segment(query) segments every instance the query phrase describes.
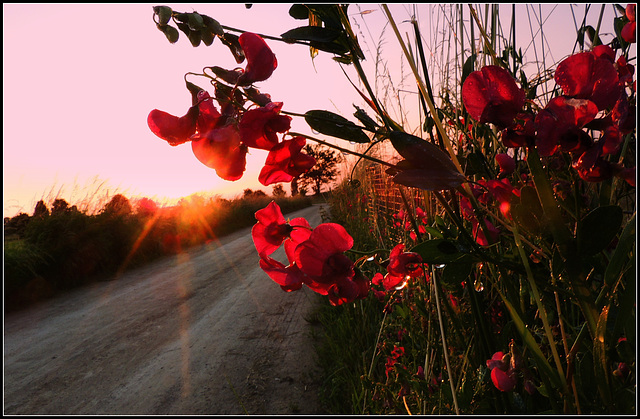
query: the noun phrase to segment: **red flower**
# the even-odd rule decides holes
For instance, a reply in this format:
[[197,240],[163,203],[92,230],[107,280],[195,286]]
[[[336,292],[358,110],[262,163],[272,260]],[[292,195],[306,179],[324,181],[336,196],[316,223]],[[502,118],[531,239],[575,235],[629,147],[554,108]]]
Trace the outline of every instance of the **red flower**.
[[592,52],[577,53],[563,60],[557,67],[554,78],[556,82],[562,89],[565,96],[581,99],[588,99],[595,103],[599,110],[613,107],[622,92],[622,87],[610,53],[602,54],[603,50],[596,50],[596,53]]
[[225,125],[224,127],[197,134],[192,139],[192,150],[197,159],[208,167],[215,169],[217,174],[223,179],[230,181],[234,181],[241,178],[246,166],[246,159],[247,147],[242,144],[238,130],[235,125]]
[[258,222],[253,226],[251,234],[260,258],[264,258],[272,253],[279,248],[286,239],[290,238],[297,244],[307,239],[310,234],[309,223],[303,218],[296,218],[289,223],[287,223],[282,213],[280,208],[274,200],[264,208],[256,212],[255,216]]
[[284,291],[289,292],[298,290],[302,287],[304,275],[297,266],[292,262],[288,267],[268,256],[260,259],[260,266],[266,274],[284,290]]
[[248,85],[258,81],[263,81],[269,78],[277,66],[277,61],[275,56],[262,37],[254,33],[246,32],[239,36],[238,40],[247,60],[247,64],[243,73],[238,80],[238,84],[243,85]]
[[196,121],[198,117],[199,111],[197,106],[192,106],[185,115],[181,117],[177,117],[166,112],[155,109],[150,112],[147,119],[148,125],[152,132],[159,137],[165,140],[172,146],[176,146],[189,140],[196,130]]
[[477,243],[482,246],[488,246],[498,240],[500,231],[488,220],[484,219],[489,235],[488,239],[485,234],[484,229],[480,226],[478,221],[474,218],[472,219],[473,233]]
[[594,119],[598,112],[597,106],[591,101],[584,99],[570,99],[564,96],[560,96],[552,99],[542,111],[536,116],[535,121],[537,131],[535,143],[541,156],[551,156],[559,147],[561,151],[570,152],[578,152],[591,145],[593,139],[581,128],[586,124]]
[[510,182],[507,178],[499,180],[490,180],[485,183],[490,193],[498,202],[501,213],[507,218],[511,219],[510,210],[512,196],[520,196],[520,191],[512,187]]
[[509,371],[506,372],[498,368],[494,368],[491,372],[491,378],[494,385],[497,389],[503,392],[511,391],[515,388],[517,381],[513,374],[509,374]]
[[295,250],[295,263],[307,275],[306,284],[316,292],[327,295],[332,285],[339,284],[346,279],[351,280],[354,276],[354,263],[343,253],[353,247],[353,239],[341,225],[333,223],[323,223],[314,229],[307,240],[298,245]]
[[346,278],[342,278],[330,286],[327,293],[330,303],[335,306],[355,301],[357,299],[363,299],[368,295],[370,288],[370,281],[357,271],[353,279]]
[[270,150],[279,142],[276,133],[283,133],[289,130],[292,118],[288,116],[279,115],[283,104],[282,102],[270,102],[266,106],[249,110],[244,113],[239,124],[239,128],[243,143],[249,147]]
[[523,91],[516,85],[515,81],[508,71],[498,66],[485,66],[479,71],[474,71],[465,79],[462,89],[462,97],[464,105],[470,116],[481,123],[492,123],[501,129],[505,128],[511,125],[514,119],[525,103],[525,96]]
[[621,178],[627,182],[627,183],[633,187],[636,187],[636,169],[637,168],[634,167],[630,168],[622,169],[622,170],[616,174],[616,176]]
[[305,172],[315,165],[316,162],[314,158],[301,152],[306,142],[305,137],[296,137],[291,140],[286,140],[278,144],[271,149],[268,155],[264,166],[259,175],[259,182],[266,186],[274,183],[283,182],[288,182]]
[[495,159],[498,164],[500,168],[500,172],[498,177],[502,177],[507,176],[512,173],[516,167],[515,161],[509,154],[501,153],[496,155]]
[[624,40],[629,43],[636,43],[636,22],[635,18],[636,12],[636,4],[627,4],[625,11],[626,16],[630,21],[623,27],[621,31],[621,35]]
[[408,279],[418,277],[423,274],[422,263],[422,259],[420,255],[414,252],[404,252],[405,244],[398,244],[391,251],[387,268],[387,272],[382,281],[382,285],[387,291],[395,288],[404,286]]
[[534,114],[522,112],[516,115],[514,122],[511,126],[502,131],[502,141],[505,146],[513,148],[531,145],[535,142],[535,133]]

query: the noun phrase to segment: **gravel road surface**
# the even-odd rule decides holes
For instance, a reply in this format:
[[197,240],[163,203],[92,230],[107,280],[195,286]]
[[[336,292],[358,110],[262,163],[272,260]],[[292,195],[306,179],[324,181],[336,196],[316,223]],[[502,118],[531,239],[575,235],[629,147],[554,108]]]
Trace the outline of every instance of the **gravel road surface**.
[[[4,414],[148,415],[181,414],[319,414],[317,371],[311,329],[315,326],[307,320],[319,297],[306,287],[297,292],[285,293],[259,267],[249,228],[208,244],[127,272],[115,280],[95,283],[25,310],[6,315],[4,321]],[[303,216],[314,226],[322,223],[318,205],[284,216],[288,218]],[[274,255],[279,260],[286,261],[282,247]]]

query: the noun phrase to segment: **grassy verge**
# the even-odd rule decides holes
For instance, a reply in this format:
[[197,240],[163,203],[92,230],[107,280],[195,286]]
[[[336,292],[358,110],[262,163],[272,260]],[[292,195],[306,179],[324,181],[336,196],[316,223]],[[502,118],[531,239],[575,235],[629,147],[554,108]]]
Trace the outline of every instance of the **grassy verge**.
[[275,198],[285,214],[312,205],[312,199],[303,197],[290,198],[282,197],[272,197],[262,194],[251,194],[231,200],[218,198],[211,199],[195,198],[184,200],[177,206],[161,208],[150,206],[132,207],[127,199],[123,197],[113,201],[119,204],[108,204],[98,214],[89,214],[59,203],[50,212],[43,206],[31,216],[24,214],[5,220],[4,249],[4,294],[5,312],[16,310],[50,297],[62,291],[78,287],[105,277],[111,278],[133,267],[140,266],[163,256],[179,253],[189,248],[248,227],[255,223],[254,213]]

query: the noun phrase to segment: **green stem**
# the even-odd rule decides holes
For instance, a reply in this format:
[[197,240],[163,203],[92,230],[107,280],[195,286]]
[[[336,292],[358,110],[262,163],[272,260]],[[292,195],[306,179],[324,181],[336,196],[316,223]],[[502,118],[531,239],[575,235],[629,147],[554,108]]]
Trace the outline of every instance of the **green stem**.
[[563,221],[560,209],[555,199],[551,185],[542,166],[537,150],[531,146],[528,151],[527,161],[543,210],[556,245],[564,261],[566,277],[581,308],[587,322],[591,336],[595,338],[595,334],[598,315],[591,293],[585,284],[584,275],[581,269],[575,241],[569,230]]
[[532,292],[538,308],[538,313],[542,321],[546,336],[553,355],[554,361],[560,377],[563,387],[564,394],[569,394],[568,386],[565,380],[565,376],[559,356],[545,309],[542,303],[542,299],[539,293],[527,256],[525,255],[523,246],[520,240],[520,236],[516,226],[514,223],[513,232],[516,246],[524,265]]
[[455,384],[452,376],[452,372],[449,360],[448,351],[446,340],[444,327],[440,305],[440,299],[438,291],[438,287],[436,283],[436,276],[434,271],[432,277],[432,281],[434,289],[435,294],[436,304],[437,311],[441,334],[441,338],[446,366],[453,399],[454,406],[456,414],[459,415],[460,413],[457,400]]

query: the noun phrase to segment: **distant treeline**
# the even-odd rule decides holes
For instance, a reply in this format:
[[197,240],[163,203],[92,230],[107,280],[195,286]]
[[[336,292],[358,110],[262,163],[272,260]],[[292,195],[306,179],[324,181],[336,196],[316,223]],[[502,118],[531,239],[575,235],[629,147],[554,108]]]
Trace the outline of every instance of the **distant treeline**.
[[151,261],[159,257],[178,253],[192,246],[201,244],[254,224],[256,211],[275,199],[285,213],[304,208],[312,204],[311,198],[302,196],[285,197],[282,193],[270,197],[263,192],[247,189],[242,197],[229,200],[219,197],[205,198],[195,195],[181,200],[175,207],[159,207],[152,199],[144,198],[137,200],[133,206],[129,199],[121,194],[116,195],[95,214],[89,214],[69,205],[64,199],[55,199],[48,207],[42,200],[37,203],[32,215],[21,213],[11,218],[4,218],[4,292],[5,312],[15,310],[50,297],[61,291],[71,289],[101,279],[111,279],[119,272]]

